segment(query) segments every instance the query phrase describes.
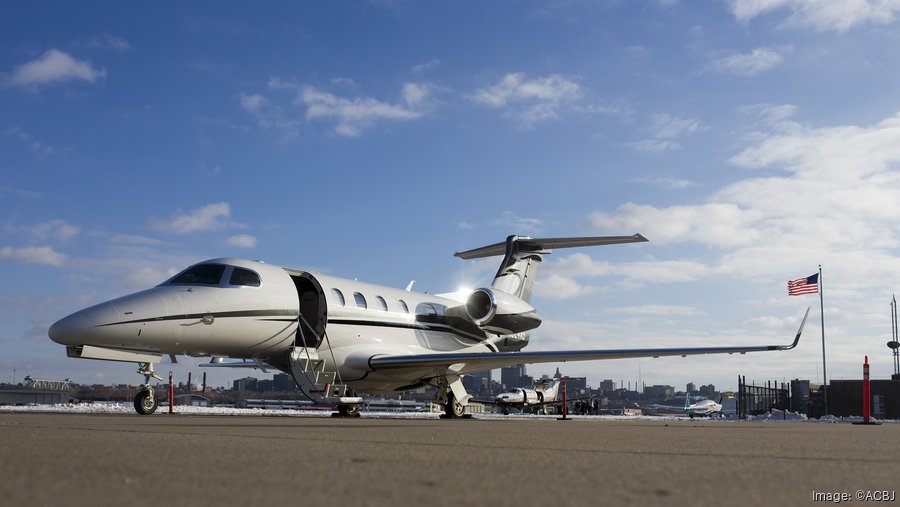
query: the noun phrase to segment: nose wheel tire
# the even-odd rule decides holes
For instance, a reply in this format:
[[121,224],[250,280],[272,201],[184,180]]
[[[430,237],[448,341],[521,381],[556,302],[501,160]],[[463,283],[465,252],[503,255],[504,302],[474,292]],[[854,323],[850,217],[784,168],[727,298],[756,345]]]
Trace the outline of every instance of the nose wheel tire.
[[134,407],[137,413],[141,415],[149,415],[154,413],[158,406],[158,401],[152,390],[148,389],[142,389],[134,396]]

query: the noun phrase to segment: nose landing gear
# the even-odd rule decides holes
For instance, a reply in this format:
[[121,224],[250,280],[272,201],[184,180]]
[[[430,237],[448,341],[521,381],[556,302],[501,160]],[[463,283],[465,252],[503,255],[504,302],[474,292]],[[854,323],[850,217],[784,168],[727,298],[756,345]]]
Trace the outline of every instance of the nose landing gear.
[[154,371],[152,363],[139,363],[138,373],[144,375],[145,381],[134,398],[134,407],[137,413],[141,415],[149,415],[154,413],[158,406],[158,401],[153,388],[149,383],[151,377],[160,381],[164,380]]

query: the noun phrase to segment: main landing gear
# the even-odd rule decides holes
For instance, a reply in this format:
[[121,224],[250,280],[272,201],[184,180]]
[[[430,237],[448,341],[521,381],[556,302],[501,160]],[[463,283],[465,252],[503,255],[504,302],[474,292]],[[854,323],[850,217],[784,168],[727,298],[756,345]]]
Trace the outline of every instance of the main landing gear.
[[466,414],[466,406],[472,395],[467,394],[459,376],[451,375],[437,378],[438,393],[435,399],[435,402],[444,406],[444,414],[439,417],[443,418],[470,418],[472,414]]
[[154,413],[158,406],[158,399],[155,395],[154,388],[148,383],[151,377],[160,381],[164,380],[154,371],[152,363],[139,363],[138,373],[144,375],[145,381],[134,398],[134,407],[137,413],[141,415],[149,415]]

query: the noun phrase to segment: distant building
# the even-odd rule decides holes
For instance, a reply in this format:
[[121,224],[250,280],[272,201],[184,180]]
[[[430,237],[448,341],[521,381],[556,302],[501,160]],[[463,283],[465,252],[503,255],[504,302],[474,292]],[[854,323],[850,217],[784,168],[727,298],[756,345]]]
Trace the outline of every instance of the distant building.
[[258,383],[258,379],[251,377],[246,377],[244,378],[238,379],[233,382],[233,389],[239,391],[257,391]]
[[520,385],[522,378],[526,376],[525,364],[521,364],[501,368],[501,382],[506,388],[531,387],[530,385],[526,386]]
[[686,385],[686,393],[692,393],[697,391],[696,386],[693,382],[691,382]]
[[604,379],[606,380],[601,381],[600,386],[601,391],[606,392],[611,392],[615,390],[615,383],[613,380],[609,379]]
[[651,386],[645,387],[644,392],[644,397],[648,399],[671,399],[674,395],[675,392],[674,387],[666,385],[655,385]]
[[705,395],[703,396],[711,397],[715,395],[716,394],[716,390],[714,385],[710,384],[709,385],[705,385],[701,386],[699,390],[700,394]]
[[296,385],[292,378],[287,374],[284,373],[274,374],[273,380],[274,386],[274,390],[281,392],[292,391],[295,389]]
[[465,389],[470,393],[480,395],[489,394],[492,380],[491,377],[491,372],[489,369],[488,371],[480,372],[464,376],[462,379]]
[[258,381],[257,386],[257,390],[261,392],[270,392],[274,390],[274,381],[269,379],[263,379]]
[[568,377],[566,385],[567,396],[573,397],[576,396],[583,396],[588,394],[588,390],[586,377]]

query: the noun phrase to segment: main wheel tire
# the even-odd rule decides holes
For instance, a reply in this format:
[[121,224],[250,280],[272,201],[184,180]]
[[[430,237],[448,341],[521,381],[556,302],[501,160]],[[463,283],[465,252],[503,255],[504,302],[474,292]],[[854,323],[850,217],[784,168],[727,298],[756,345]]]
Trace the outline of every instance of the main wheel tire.
[[141,415],[149,415],[154,413],[158,406],[158,400],[152,392],[146,389],[143,389],[137,393],[134,398],[134,407],[137,413]]
[[444,410],[447,417],[452,418],[462,418],[465,413],[465,408],[462,404],[458,403],[455,397],[452,392],[448,392],[447,398],[447,402],[444,406]]
[[358,404],[351,405],[338,405],[338,412],[341,417],[360,417],[359,411],[360,409]]

